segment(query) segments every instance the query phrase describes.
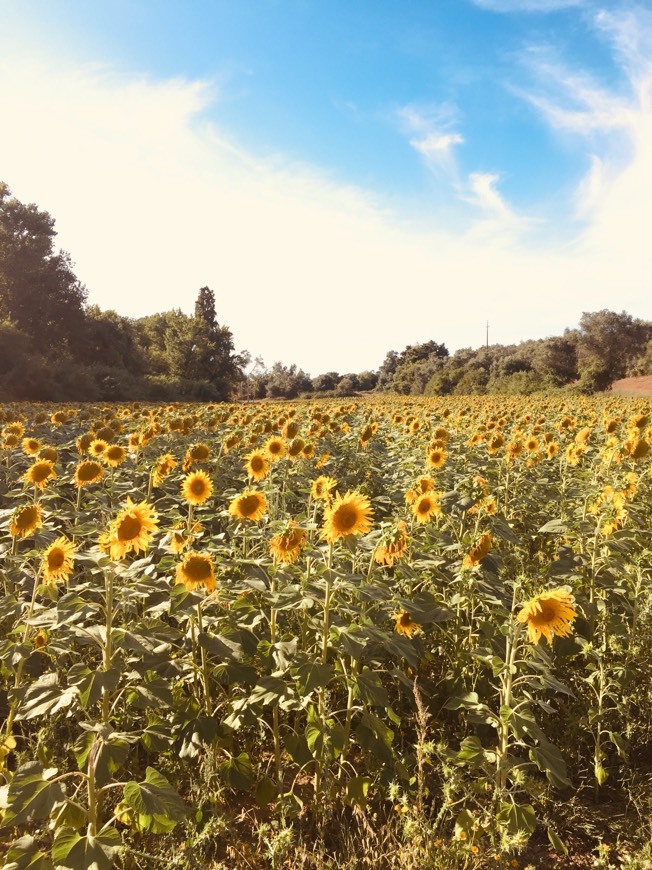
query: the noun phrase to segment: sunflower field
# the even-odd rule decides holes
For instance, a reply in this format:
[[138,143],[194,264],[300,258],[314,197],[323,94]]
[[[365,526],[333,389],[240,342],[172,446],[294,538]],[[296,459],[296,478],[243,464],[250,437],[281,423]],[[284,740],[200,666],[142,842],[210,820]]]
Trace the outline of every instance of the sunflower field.
[[319,868],[649,867],[652,806],[651,403],[612,397],[494,397],[414,398],[378,396],[351,400],[199,405],[0,405],[0,854],[6,868]]

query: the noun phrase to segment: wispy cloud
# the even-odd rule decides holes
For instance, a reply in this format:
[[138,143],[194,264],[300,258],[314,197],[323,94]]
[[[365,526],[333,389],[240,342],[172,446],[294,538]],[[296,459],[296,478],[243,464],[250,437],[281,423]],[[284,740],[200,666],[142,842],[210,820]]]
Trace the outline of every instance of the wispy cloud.
[[456,108],[449,103],[439,105],[421,106],[409,104],[400,108],[397,113],[400,127],[408,138],[409,143],[425,160],[430,169],[453,175],[457,172],[454,154],[455,146],[464,144],[464,137],[456,129],[459,114]]

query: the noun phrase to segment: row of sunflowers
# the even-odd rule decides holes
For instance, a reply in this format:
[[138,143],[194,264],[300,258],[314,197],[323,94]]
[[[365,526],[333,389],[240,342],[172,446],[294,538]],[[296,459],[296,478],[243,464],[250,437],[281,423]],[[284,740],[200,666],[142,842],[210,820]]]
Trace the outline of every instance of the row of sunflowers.
[[[464,397],[433,399],[380,398],[364,400],[203,405],[0,405],[0,546],[2,580],[0,662],[0,827],[11,867],[156,866],[157,850],[181,846],[175,866],[276,866],[290,842],[322,843],[303,857],[304,866],[344,866],[345,831],[360,830],[384,843],[384,865],[441,866],[495,866],[515,860],[534,841],[562,857],[579,833],[563,808],[589,799],[594,806],[617,803],[630,785],[650,741],[649,681],[652,668],[649,535],[651,408],[645,401],[624,399]],[[587,830],[584,848],[608,847]]]

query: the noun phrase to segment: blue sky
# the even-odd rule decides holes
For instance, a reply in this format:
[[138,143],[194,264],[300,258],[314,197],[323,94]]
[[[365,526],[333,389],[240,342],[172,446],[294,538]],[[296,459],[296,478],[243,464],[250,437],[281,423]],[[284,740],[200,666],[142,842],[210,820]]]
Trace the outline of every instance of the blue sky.
[[132,317],[176,307],[191,312],[198,288],[208,283],[217,295],[218,318],[231,327],[237,345],[266,361],[295,362],[311,373],[377,368],[388,350],[433,338],[454,348],[480,345],[489,319],[491,340],[506,343],[560,333],[585,311],[608,307],[652,319],[652,247],[648,241],[652,202],[652,11],[646,6],[573,0],[180,0],[21,0],[0,0],[0,103],[3,107],[0,176],[18,197],[49,210],[93,302]]

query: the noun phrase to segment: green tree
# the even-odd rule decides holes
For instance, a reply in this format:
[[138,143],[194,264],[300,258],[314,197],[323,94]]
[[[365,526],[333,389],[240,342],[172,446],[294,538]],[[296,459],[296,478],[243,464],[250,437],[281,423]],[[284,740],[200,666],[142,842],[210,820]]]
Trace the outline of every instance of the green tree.
[[603,390],[613,381],[626,376],[629,367],[645,350],[646,345],[652,334],[652,324],[634,318],[626,312],[617,313],[605,309],[595,312],[584,312],[580,318],[577,348],[579,376],[581,385],[586,391]]
[[11,195],[9,188],[4,182],[0,182],[0,317],[16,325],[18,329],[39,342],[40,346],[55,350],[67,345],[74,349],[75,339],[84,329],[86,290],[74,273],[69,255],[63,251],[55,251],[54,240],[56,234],[53,217],[33,204],[25,205]]

